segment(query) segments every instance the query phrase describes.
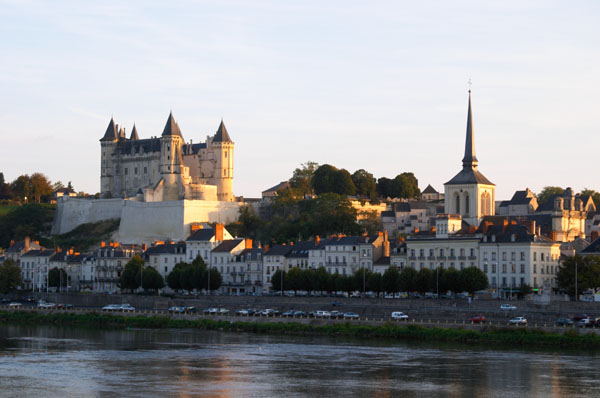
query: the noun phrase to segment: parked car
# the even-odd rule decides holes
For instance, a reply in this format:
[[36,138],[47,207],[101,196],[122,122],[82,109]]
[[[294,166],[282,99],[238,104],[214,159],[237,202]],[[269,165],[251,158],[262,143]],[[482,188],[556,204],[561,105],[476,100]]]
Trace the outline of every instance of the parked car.
[[22,303],[18,302],[10,302],[8,305],[9,308],[20,308],[22,307]]
[[204,314],[211,315],[216,315],[218,313],[218,309],[213,307],[214,308],[208,308],[203,311]]
[[187,313],[196,313],[198,311],[196,307],[192,306],[186,306],[188,307],[184,307],[184,312]]
[[560,318],[555,321],[556,326],[572,326],[574,323],[572,319],[566,318]]
[[240,309],[235,311],[235,315],[240,316],[249,316],[250,314],[250,310],[246,309]]
[[392,312],[391,317],[392,319],[397,320],[406,320],[408,319],[408,315],[404,314],[403,312],[395,311],[396,312]]
[[575,314],[572,319],[576,322],[582,320],[580,319],[588,318],[590,317],[586,314]]
[[337,311],[330,311],[330,318],[333,319],[342,319],[344,314],[343,312]]
[[220,315],[227,315],[229,314],[229,310],[225,308],[219,308],[218,313]]
[[185,307],[179,306],[174,306],[172,307],[171,307],[167,310],[171,313],[184,313],[185,311]]
[[576,326],[581,327],[591,327],[595,326],[595,319],[589,318],[583,318],[579,320],[575,323]]
[[480,314],[480,315],[473,317],[469,320],[473,323],[485,323],[486,321],[486,320],[485,316],[484,316]]
[[500,306],[500,310],[516,310],[517,308],[516,306],[509,304],[503,304]]
[[102,311],[112,312],[113,311],[119,311],[121,307],[120,305],[116,304],[110,304],[103,307],[102,306]]
[[296,317],[307,317],[307,313],[303,311],[295,311],[293,316]]
[[343,314],[343,318],[346,319],[359,319],[359,315],[355,313],[351,312],[347,312]]
[[296,311],[297,310],[289,310],[284,312],[280,315],[283,317],[293,317]]
[[280,312],[273,309],[266,309],[262,311],[261,310],[260,315],[263,316],[272,317],[278,315],[279,313]]
[[320,310],[316,311],[314,316],[317,318],[329,318],[331,317],[331,313],[328,311],[327,311]]
[[526,318],[522,317],[516,317],[512,319],[509,322],[510,325],[526,325],[527,323],[527,322]]
[[135,308],[129,304],[121,304],[120,307],[120,311],[127,312],[131,312],[135,311]]

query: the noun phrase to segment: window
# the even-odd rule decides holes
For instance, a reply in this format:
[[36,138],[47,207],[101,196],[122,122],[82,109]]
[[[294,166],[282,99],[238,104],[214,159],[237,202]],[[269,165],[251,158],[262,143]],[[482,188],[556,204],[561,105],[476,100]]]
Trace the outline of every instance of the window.
[[465,200],[465,214],[468,215],[469,215],[470,210],[469,205],[470,200],[469,195],[466,195]]
[[537,252],[533,252],[533,260],[536,261],[537,261]]
[[420,257],[424,257],[424,249],[420,249],[419,251],[419,255]]
[[496,273],[496,264],[492,264],[492,273]]
[[456,198],[456,212],[454,213],[459,214],[461,213],[460,208],[460,198],[458,195]]
[[164,268],[164,272],[167,273],[168,271],[168,266],[165,266]]
[[526,265],[522,264],[520,266],[520,273],[523,273],[521,274],[525,273],[525,266]]
[[544,253],[541,253],[540,256],[541,257],[541,261],[545,261]]
[[506,253],[507,252],[503,252],[502,255],[502,261],[506,261],[507,258]]
[[440,249],[440,256],[442,256],[443,258],[444,254],[444,249]]
[[144,167],[144,174],[147,174],[147,167]]
[[136,166],[134,169],[134,174],[137,175],[138,173],[138,169]]
[[516,264],[511,264],[511,273],[516,273]]
[[492,252],[491,255],[491,257],[492,261],[496,261],[496,252]]
[[475,250],[476,249],[472,248],[470,250],[470,257],[475,257]]
[[461,248],[459,254],[460,252],[460,256],[464,256],[465,255],[465,251],[464,248]]
[[506,273],[507,269],[507,268],[506,264],[502,264],[502,273]]
[[522,251],[520,253],[520,260],[523,261],[525,260],[525,253],[526,252]]
[[164,261],[165,265],[166,264],[168,260],[165,256]]
[[515,252],[511,252],[511,261],[515,261],[516,257],[516,253]]
[[450,256],[454,257],[455,253],[454,249],[450,249]]
[[415,255],[415,250],[413,249],[411,249],[411,257],[414,257]]
[[434,255],[434,249],[430,249],[429,251],[429,255],[430,257],[434,257],[435,253]]
[[128,168],[124,168],[124,174],[127,175],[128,173]]
[[533,266],[533,273],[537,273],[537,266],[535,263]]
[[484,273],[488,273],[488,265],[486,262],[484,265]]

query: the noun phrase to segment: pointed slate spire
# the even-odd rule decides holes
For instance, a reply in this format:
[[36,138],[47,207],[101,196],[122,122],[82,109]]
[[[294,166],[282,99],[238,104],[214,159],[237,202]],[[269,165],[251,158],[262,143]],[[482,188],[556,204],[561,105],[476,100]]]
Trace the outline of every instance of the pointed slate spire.
[[118,140],[119,137],[117,132],[117,128],[114,122],[114,120],[112,116],[104,136],[103,137],[100,141],[109,141]]
[[174,118],[172,114],[172,112],[170,112],[169,117],[166,124],[162,134],[162,136],[175,136],[175,135],[183,138],[179,127]]
[[223,120],[222,119],[219,127],[213,139],[213,142],[232,142],[231,138],[230,137],[224,124]]
[[130,140],[139,140],[139,137],[135,124],[134,125],[130,136]]
[[477,169],[478,161],[475,153],[474,134],[472,117],[471,98],[471,92],[469,89],[468,114],[466,134],[465,153],[463,160],[463,168],[468,168]]

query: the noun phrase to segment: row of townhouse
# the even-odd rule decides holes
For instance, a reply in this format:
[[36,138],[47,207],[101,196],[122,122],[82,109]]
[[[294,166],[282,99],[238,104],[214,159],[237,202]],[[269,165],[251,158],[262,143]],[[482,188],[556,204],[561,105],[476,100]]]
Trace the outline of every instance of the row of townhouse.
[[528,220],[520,224],[503,217],[497,217],[493,222],[484,220],[478,229],[463,229],[460,217],[443,214],[437,217],[435,231],[429,234],[415,234],[402,243],[393,247],[388,258],[384,257],[375,265],[374,271],[382,273],[391,265],[401,269],[408,267],[418,270],[426,268],[432,270],[454,268],[459,270],[473,266],[479,268],[487,276],[490,288],[501,298],[517,294],[522,285],[527,284],[539,292],[544,291],[548,292],[557,287],[557,276],[561,257],[560,242],[552,241],[540,234],[533,221]]

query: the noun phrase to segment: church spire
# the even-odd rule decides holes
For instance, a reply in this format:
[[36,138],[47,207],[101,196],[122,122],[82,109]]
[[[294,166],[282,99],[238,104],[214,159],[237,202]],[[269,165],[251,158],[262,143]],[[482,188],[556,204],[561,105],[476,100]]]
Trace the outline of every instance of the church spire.
[[132,132],[130,136],[130,140],[139,140],[139,137],[135,124],[133,126]]
[[465,154],[463,160],[463,168],[477,169],[478,161],[475,152],[474,136],[472,116],[471,101],[471,90],[469,90],[468,111],[467,126],[466,133]]

